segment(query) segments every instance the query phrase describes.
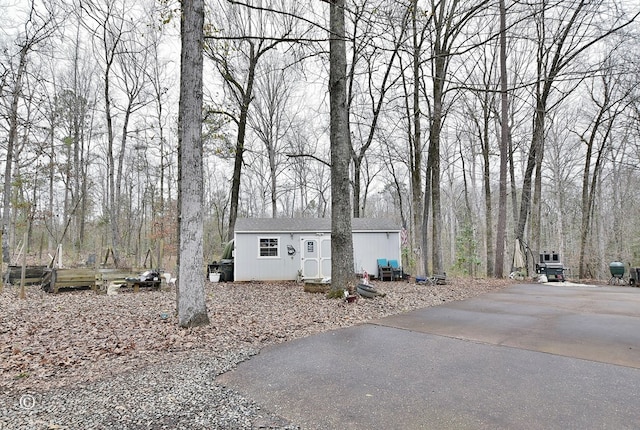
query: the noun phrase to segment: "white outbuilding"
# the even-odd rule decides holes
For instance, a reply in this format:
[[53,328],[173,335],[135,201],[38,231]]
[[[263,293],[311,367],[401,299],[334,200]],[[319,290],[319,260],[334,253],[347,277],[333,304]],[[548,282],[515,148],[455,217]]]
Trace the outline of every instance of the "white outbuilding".
[[[241,218],[236,221],[234,236],[234,281],[275,281],[303,279],[319,279],[331,277],[331,220],[326,218]],[[354,273],[365,272],[377,277],[377,259],[384,259],[401,261],[401,227],[386,219],[354,218],[352,222],[354,257]]]

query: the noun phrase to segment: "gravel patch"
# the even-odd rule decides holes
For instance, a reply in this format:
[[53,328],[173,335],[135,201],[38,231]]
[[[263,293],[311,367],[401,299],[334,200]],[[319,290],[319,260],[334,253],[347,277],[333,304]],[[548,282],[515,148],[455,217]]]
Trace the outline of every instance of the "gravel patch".
[[256,353],[255,350],[229,352],[225,357],[211,357],[204,353],[189,357],[175,357],[180,362],[161,365],[150,365],[139,370],[125,373],[110,379],[44,391],[33,391],[6,396],[0,404],[0,428],[13,429],[211,429],[249,429],[256,428],[298,429],[284,420],[261,409],[258,405],[235,392],[217,384],[215,377]]
[[322,294],[305,293],[300,284],[286,283],[207,284],[207,306],[211,322],[209,326],[190,329],[179,329],[174,314],[175,291],[123,291],[115,296],[98,295],[90,291],[68,291],[55,295],[41,292],[37,287],[28,287],[26,300],[19,300],[17,287],[5,286],[0,299],[0,429],[296,429],[300,427],[260,408],[258,404],[217,383],[215,378],[256,354],[265,346],[420,308],[463,299],[508,286],[510,281],[453,279],[447,285],[429,286],[403,282],[376,283],[376,288],[387,295],[373,299],[359,299],[355,304],[328,299]]

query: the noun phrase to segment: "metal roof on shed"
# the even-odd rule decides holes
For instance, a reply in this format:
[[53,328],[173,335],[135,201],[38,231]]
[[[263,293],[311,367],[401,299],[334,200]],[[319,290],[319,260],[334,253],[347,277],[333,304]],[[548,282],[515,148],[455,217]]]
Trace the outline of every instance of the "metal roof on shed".
[[[331,218],[239,218],[236,220],[235,233],[266,232],[331,232]],[[389,232],[400,231],[402,228],[392,221],[387,219],[367,218],[352,218],[352,231],[380,231]]]

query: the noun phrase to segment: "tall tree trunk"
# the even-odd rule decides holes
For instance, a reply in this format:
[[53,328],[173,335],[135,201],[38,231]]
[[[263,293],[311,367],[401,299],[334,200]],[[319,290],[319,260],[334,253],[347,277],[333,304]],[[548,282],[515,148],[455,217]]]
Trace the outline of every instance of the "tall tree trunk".
[[424,202],[423,206],[422,229],[422,248],[421,256],[425,270],[425,274],[429,274],[430,270],[429,247],[429,237],[428,232],[432,194],[431,191],[432,186],[431,181],[431,171],[432,169],[430,161],[430,155],[428,151],[428,156],[425,177]]
[[360,218],[362,215],[361,199],[362,200],[361,194],[362,162],[362,158],[353,155],[356,153],[352,151],[353,165],[353,184],[352,188],[353,198],[353,218]]
[[493,245],[493,210],[491,186],[491,175],[489,151],[490,151],[490,138],[489,134],[490,112],[491,110],[489,106],[490,101],[488,92],[484,93],[483,112],[483,124],[482,137],[481,141],[485,143],[482,145],[483,159],[483,179],[485,203],[485,222],[486,238],[485,242],[486,258],[486,273],[490,278],[494,273],[495,251]]
[[[116,212],[116,220],[120,220],[120,208],[122,200],[124,169],[124,161],[126,154],[126,150],[128,138],[128,127],[131,117],[131,110],[133,101],[130,97],[124,112],[124,116],[122,126],[122,133],[120,141],[120,147],[118,151],[116,177],[115,199],[117,203],[118,208]],[[132,203],[130,199],[128,203]]]
[[203,241],[204,235],[203,212],[203,159],[202,126],[203,88],[204,0],[182,0],[181,42],[181,59],[179,117],[179,198],[179,245],[177,298],[178,322],[181,327],[191,327],[209,324],[205,298],[203,268]]
[[116,268],[119,266],[119,255],[120,235],[117,217],[115,171],[114,143],[113,120],[111,109],[110,78],[110,72],[113,61],[113,56],[107,59],[104,77],[104,92],[105,114],[107,130],[107,167],[108,171],[107,198],[109,221],[111,237],[111,247]]
[[[580,235],[579,268],[579,278],[583,279],[589,276],[586,259],[593,221],[596,195],[603,167],[603,163],[614,121],[622,110],[611,111],[611,96],[610,83],[603,77],[603,100],[598,103],[600,109],[593,123],[592,129],[581,135],[581,140],[586,146],[586,152],[582,178],[582,184],[581,207],[582,213]],[[592,159],[595,155],[595,162],[592,169]],[[596,147],[596,141],[600,137],[600,143]]]
[[440,143],[443,119],[444,80],[446,72],[446,53],[441,51],[438,47],[440,41],[436,41],[436,54],[434,71],[433,104],[433,110],[431,122],[429,141],[429,164],[431,167],[431,197],[432,219],[432,262],[433,272],[437,274],[443,273],[442,244],[442,226],[440,176]]
[[332,290],[347,289],[352,290],[355,285],[355,276],[351,219],[351,213],[349,174],[351,147],[349,138],[348,115],[346,92],[346,78],[345,13],[345,0],[332,0],[330,6],[330,75],[329,80],[330,102],[330,135],[331,157],[331,189],[332,225],[331,246]]
[[[78,106],[74,103],[73,134],[73,182],[72,193],[75,200],[83,198],[80,191],[80,183],[83,177],[81,172],[80,155],[80,146],[82,143],[80,139],[81,133],[80,127],[81,127],[79,115],[83,115],[82,118],[84,118],[84,101],[82,106]],[[80,229],[78,213],[77,212],[73,214],[74,220],[74,246],[76,254],[79,255],[81,251],[81,243],[79,239],[79,229]],[[74,84],[74,92],[77,92],[77,85]]]
[[524,174],[521,199],[517,225],[516,224],[515,238],[523,240],[528,217],[532,207],[531,201],[532,199],[533,173],[535,169],[538,156],[544,138],[544,134],[546,110],[546,98],[539,97],[537,103],[534,115],[534,129]]
[[231,196],[229,220],[229,228],[227,234],[227,240],[232,240],[234,236],[235,225],[238,215],[238,210],[242,170],[242,166],[244,162],[244,147],[249,109],[253,96],[253,87],[255,79],[255,71],[258,61],[253,43],[250,43],[250,60],[246,87],[242,95],[242,104],[240,107],[240,113],[238,125],[238,131],[236,143],[236,148],[234,160],[234,167],[232,179]]
[[[543,136],[540,137],[536,153],[536,165],[533,185],[534,185],[533,195],[531,201],[530,228],[530,232],[529,236],[530,240],[530,245],[536,256],[542,251],[541,234],[541,224],[542,172],[542,164],[544,157],[545,145],[544,132],[543,130]],[[544,126],[541,128],[544,130]]]
[[4,179],[2,224],[2,246],[3,260],[5,263],[10,264],[9,240],[11,235],[10,226],[10,213],[12,189],[12,170],[13,166],[14,150],[18,136],[18,117],[19,113],[18,108],[19,102],[22,92],[22,82],[26,67],[26,62],[29,45],[25,44],[20,51],[19,63],[11,99],[11,105],[9,115],[9,133],[7,145]]
[[511,213],[513,226],[517,224],[519,211],[518,198],[518,193],[515,169],[516,164],[514,160],[514,155],[515,151],[513,146],[513,142],[510,133],[507,140],[508,148],[508,156],[509,186],[511,197]]
[[86,161],[87,155],[91,153],[90,143],[88,143],[85,149],[85,142],[91,142],[91,138],[93,126],[94,115],[91,115],[91,119],[87,129],[89,130],[89,134],[85,140],[84,132],[82,133],[81,142],[80,170],[82,173],[82,181],[81,190],[82,202],[80,208],[80,241],[82,245],[84,242],[86,227],[86,221],[88,209],[88,200],[87,196],[89,183],[88,179],[89,165]]
[[278,215],[277,210],[277,172],[275,146],[272,146],[269,150],[269,156],[270,178],[270,192],[271,196],[272,216],[273,218],[277,218]]
[[[48,174],[48,207],[53,208],[54,206],[54,199],[55,193],[54,193],[56,177],[56,141],[54,133],[50,134],[49,147],[49,165],[47,166]],[[54,249],[58,244],[54,242],[57,240],[52,232],[55,231],[53,225],[56,221],[52,219],[49,220],[50,226],[50,234],[47,235],[48,240],[47,247],[49,249]]]
[[509,124],[508,99],[508,89],[506,45],[507,45],[506,30],[506,13],[505,0],[499,0],[500,16],[500,66],[501,122],[500,148],[499,193],[498,218],[496,230],[495,263],[493,274],[496,278],[503,278],[507,208],[507,175]]
[[412,4],[411,18],[412,30],[412,60],[413,82],[412,107],[413,127],[413,134],[410,138],[410,149],[409,153],[412,197],[412,238],[411,242],[418,250],[419,256],[416,260],[415,274],[426,274],[426,268],[420,250],[426,250],[423,244],[423,233],[422,216],[424,215],[420,210],[423,206],[422,179],[422,143],[421,124],[420,91],[420,81],[422,77],[420,64],[421,46],[421,42],[418,35],[418,0],[414,0]]
[[85,206],[84,202],[83,183],[87,181],[84,170],[85,166],[84,159],[84,134],[85,120],[87,116],[88,101],[84,96],[83,88],[81,88],[79,75],[80,49],[80,25],[77,25],[74,44],[73,88],[74,96],[72,128],[73,128],[73,160],[74,170],[73,193],[76,199],[82,199],[82,205],[80,205],[80,210],[74,213],[74,227],[75,247],[76,255],[80,255],[84,239],[84,212]]

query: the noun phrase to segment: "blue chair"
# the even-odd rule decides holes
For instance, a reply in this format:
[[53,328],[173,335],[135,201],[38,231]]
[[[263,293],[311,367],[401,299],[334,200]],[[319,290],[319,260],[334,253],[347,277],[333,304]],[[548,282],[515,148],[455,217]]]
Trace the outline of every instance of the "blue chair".
[[388,263],[392,270],[392,276],[393,280],[402,280],[404,277],[403,270],[401,266],[399,264],[397,260],[389,260]]

